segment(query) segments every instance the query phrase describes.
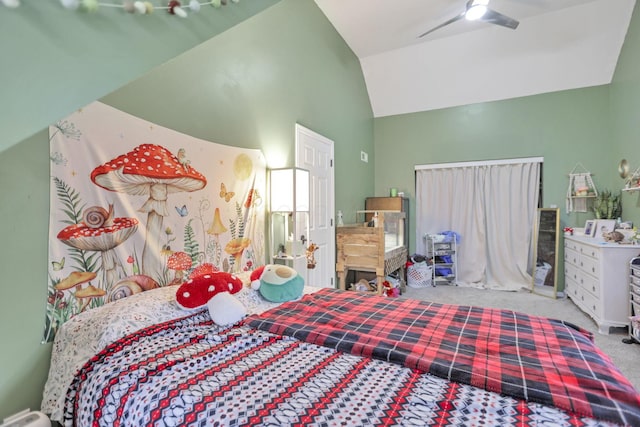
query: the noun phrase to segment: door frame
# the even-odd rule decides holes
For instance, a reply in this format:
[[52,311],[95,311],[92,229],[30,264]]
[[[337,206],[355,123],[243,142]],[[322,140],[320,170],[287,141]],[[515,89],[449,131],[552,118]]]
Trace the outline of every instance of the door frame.
[[[327,190],[327,212],[330,230],[327,247],[327,257],[332,266],[328,271],[333,272],[327,277],[321,277],[321,284],[323,287],[325,283],[331,287],[336,287],[335,263],[336,257],[335,232],[335,178],[334,155],[334,141],[296,122],[295,129],[295,167],[305,168],[300,159],[302,147],[301,136],[305,136],[309,137],[315,142],[329,148],[330,156],[330,163]],[[311,191],[310,198],[310,221],[312,221],[314,210],[318,206],[315,199],[315,191]],[[310,225],[309,242],[313,241],[316,233],[320,231],[313,229]],[[318,176],[309,170],[310,174],[309,178],[311,183],[315,183]]]

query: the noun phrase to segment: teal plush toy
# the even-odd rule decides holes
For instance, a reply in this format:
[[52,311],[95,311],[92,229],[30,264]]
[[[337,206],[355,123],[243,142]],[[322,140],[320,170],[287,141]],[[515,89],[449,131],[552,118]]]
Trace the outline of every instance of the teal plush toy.
[[252,282],[252,289],[258,289],[261,295],[267,300],[273,302],[282,302],[294,300],[300,298],[302,295],[304,284],[304,279],[293,268],[283,265],[266,265],[259,279]]

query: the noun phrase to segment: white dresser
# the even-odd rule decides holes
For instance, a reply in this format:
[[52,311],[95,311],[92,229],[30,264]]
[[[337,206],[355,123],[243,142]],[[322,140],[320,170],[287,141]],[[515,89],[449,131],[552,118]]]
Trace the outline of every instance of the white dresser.
[[629,261],[640,253],[640,246],[626,245],[621,245],[614,243],[605,243],[603,240],[580,236],[565,236],[564,252],[565,292],[577,306],[594,319],[598,327],[598,331],[603,334],[609,334],[609,327],[626,327],[629,323]]

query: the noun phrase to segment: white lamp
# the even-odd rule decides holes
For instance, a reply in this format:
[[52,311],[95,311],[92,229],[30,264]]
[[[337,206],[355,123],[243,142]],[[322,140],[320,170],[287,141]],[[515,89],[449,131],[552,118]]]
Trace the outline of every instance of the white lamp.
[[270,190],[271,212],[309,212],[309,171],[298,168],[287,168],[285,169],[272,169],[270,173]]

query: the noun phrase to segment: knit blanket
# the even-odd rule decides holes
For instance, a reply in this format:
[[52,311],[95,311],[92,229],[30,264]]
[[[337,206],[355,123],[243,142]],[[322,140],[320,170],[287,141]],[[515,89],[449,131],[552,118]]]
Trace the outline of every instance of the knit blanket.
[[260,315],[250,316],[245,323],[251,327],[277,334],[291,336],[303,341],[336,349],[342,352],[388,361],[454,381],[524,400],[554,406],[574,414],[626,425],[640,425],[640,395],[606,355],[595,346],[591,333],[566,322],[507,310],[435,303],[405,299],[381,297],[369,294],[324,289],[299,300],[283,304]]

